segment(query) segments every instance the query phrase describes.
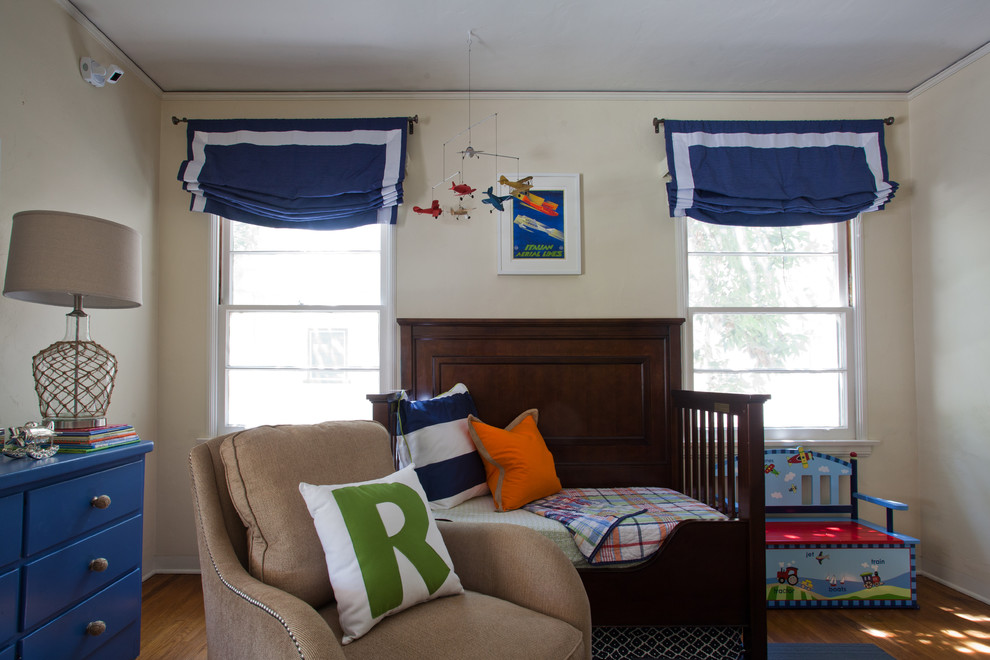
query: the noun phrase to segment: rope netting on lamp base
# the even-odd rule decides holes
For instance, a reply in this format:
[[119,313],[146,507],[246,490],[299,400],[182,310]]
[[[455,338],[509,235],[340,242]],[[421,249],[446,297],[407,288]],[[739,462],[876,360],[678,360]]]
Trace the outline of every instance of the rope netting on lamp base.
[[13,218],[3,291],[5,297],[41,304],[73,308],[67,316],[66,335],[33,357],[35,385],[43,418],[59,429],[106,426],[106,416],[117,370],[117,359],[89,337],[89,318],[82,307],[101,309],[126,309],[140,306],[142,299],[141,272],[141,235],[132,228],[97,217],[59,211],[33,210],[16,213]]
[[38,353],[33,359],[33,370],[41,414],[46,421],[54,421],[56,429],[84,428],[104,426],[117,370],[117,360],[108,350],[88,338],[88,316],[74,316],[71,312],[68,316],[67,339],[56,342]]

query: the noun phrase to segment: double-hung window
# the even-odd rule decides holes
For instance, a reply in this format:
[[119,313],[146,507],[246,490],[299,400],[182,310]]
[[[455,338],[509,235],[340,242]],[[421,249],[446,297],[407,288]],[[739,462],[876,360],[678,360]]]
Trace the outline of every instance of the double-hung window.
[[764,411],[767,440],[854,440],[861,425],[859,335],[856,303],[858,218],[850,222],[792,227],[738,227],[709,224],[686,218],[684,227],[686,254],[688,384],[695,390],[771,394]]
[[394,314],[391,257],[394,232],[389,226],[371,225],[336,231],[274,229],[217,218],[217,273],[215,390],[215,431],[220,432],[263,424],[310,423],[340,419],[371,419],[371,407],[365,395],[386,390],[391,385]]

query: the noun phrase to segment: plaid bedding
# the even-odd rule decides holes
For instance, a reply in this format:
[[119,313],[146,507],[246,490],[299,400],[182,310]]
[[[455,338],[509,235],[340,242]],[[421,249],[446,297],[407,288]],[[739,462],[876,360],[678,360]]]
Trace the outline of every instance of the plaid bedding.
[[637,488],[570,488],[523,506],[525,510],[561,522],[571,534],[576,545],[589,564],[595,565],[623,563],[641,561],[655,553],[679,521],[692,519],[725,520],[727,516],[710,507],[671,489],[654,487]]

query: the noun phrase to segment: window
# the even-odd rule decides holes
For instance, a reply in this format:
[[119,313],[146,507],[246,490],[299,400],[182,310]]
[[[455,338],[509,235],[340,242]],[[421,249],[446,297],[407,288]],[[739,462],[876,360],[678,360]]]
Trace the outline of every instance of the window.
[[856,353],[858,330],[855,305],[857,220],[844,223],[789,227],[750,228],[715,225],[686,218],[687,347],[690,355],[688,382],[697,390],[771,394],[764,411],[768,439],[854,440],[861,421],[857,417],[858,375]]
[[347,352],[348,330],[344,328],[310,328],[308,334],[309,358],[309,371],[307,377],[307,382],[345,382],[343,370],[347,363]]
[[310,423],[338,419],[371,419],[371,407],[365,395],[389,389],[392,371],[392,288],[391,249],[393,232],[387,226],[371,225],[336,231],[267,228],[218,218],[216,327],[215,412],[217,432],[263,424]]

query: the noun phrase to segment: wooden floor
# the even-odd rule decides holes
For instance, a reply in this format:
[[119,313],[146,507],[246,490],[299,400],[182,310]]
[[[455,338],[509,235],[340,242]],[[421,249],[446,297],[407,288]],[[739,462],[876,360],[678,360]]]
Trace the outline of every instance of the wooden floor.
[[872,609],[819,610],[774,610],[768,612],[768,638],[769,642],[814,643],[873,643],[898,660],[942,658],[984,658],[990,660],[990,605],[969,597],[927,578],[918,577],[918,600],[921,606],[918,610]]
[[[968,597],[922,576],[918,581],[918,594],[921,608],[917,610],[775,610],[768,612],[768,638],[770,642],[819,643],[874,643],[898,660],[945,658],[990,659],[990,605]],[[198,575],[156,575],[144,581],[141,660],[159,659],[205,660],[207,656],[201,586]]]

